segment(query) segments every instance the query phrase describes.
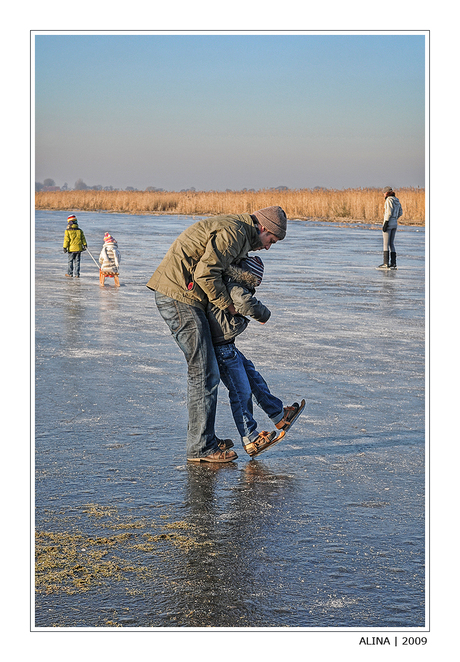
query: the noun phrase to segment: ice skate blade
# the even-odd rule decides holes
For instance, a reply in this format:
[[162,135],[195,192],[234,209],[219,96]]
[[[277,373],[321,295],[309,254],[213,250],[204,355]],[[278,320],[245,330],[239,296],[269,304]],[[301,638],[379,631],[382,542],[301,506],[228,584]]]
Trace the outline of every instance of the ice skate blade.
[[198,463],[217,464],[223,464],[232,462],[238,458],[238,455],[234,451],[228,450],[218,451],[210,455],[203,457],[197,457],[187,458],[188,462]]

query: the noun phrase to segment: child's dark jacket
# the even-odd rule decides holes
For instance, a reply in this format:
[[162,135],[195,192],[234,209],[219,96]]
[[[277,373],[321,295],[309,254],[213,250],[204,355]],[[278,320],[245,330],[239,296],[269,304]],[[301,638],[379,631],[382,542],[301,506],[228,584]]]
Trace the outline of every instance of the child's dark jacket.
[[210,303],[207,304],[206,312],[209,322],[214,345],[227,344],[245,330],[250,320],[244,316],[249,316],[258,321],[264,323],[269,319],[271,312],[265,305],[255,298],[254,293],[259,281],[252,273],[234,265],[230,265],[224,273],[224,282],[238,315],[233,316],[226,310],[222,310]]

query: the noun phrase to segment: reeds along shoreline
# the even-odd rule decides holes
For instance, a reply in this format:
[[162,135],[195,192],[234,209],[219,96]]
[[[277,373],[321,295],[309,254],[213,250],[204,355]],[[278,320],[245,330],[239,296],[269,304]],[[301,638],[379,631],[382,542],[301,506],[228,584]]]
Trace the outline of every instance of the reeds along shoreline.
[[[258,209],[278,204],[283,208],[290,219],[304,219],[349,222],[382,223],[385,197],[380,189],[330,189],[269,190],[249,191],[194,191],[178,192],[73,190],[69,191],[39,192],[35,193],[35,209],[42,209],[72,211],[102,211],[115,213],[144,214],[214,215],[230,213],[250,213]],[[416,225],[423,226],[425,222],[425,190],[418,188],[403,188],[395,190],[404,212],[398,222],[402,225]]]

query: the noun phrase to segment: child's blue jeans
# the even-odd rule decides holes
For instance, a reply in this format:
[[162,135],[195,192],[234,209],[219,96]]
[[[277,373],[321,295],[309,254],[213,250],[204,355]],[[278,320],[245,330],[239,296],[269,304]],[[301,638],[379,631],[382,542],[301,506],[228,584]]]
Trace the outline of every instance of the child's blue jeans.
[[264,379],[255,368],[253,363],[247,359],[236,347],[233,343],[214,347],[222,381],[228,390],[231,408],[235,423],[244,445],[252,441],[258,436],[257,423],[253,415],[253,396],[257,405],[264,411],[274,424],[278,423],[283,417],[284,413],[283,404],[281,400],[272,395]]
[[81,252],[68,252],[68,275],[72,276],[74,273],[77,278],[80,274],[80,266]]

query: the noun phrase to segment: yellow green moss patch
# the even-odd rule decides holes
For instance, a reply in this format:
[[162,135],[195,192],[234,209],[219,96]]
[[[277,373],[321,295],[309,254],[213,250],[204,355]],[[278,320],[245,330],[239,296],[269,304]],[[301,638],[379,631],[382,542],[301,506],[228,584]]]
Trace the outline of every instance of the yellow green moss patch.
[[[93,504],[87,504],[81,509],[90,517],[98,520],[105,518],[104,522],[98,522],[97,527],[106,535],[90,535],[77,531],[37,531],[35,548],[36,556],[35,570],[36,592],[48,594],[60,591],[69,594],[88,591],[114,581],[119,582],[132,582],[133,578],[145,580],[154,576],[154,570],[138,562],[139,553],[150,554],[161,560],[162,555],[169,559],[171,546],[185,553],[212,543],[207,541],[201,542],[191,535],[196,527],[184,521],[179,521],[156,525],[148,520],[120,521],[116,508],[109,508]],[[54,519],[54,524],[61,522],[61,517]],[[146,528],[150,529],[149,533],[141,533]],[[136,590],[131,585],[129,590]],[[159,516],[164,519],[169,516]],[[111,535],[107,529],[112,529]]]

